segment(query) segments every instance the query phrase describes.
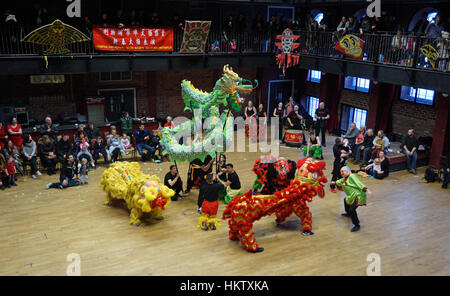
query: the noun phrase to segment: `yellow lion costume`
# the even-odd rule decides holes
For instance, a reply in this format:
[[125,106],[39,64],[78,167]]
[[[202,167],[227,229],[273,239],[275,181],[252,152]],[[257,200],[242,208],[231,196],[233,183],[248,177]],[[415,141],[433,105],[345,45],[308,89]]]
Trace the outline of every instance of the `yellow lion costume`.
[[154,175],[147,175],[142,172],[140,166],[137,162],[117,162],[110,165],[110,167],[103,172],[100,183],[100,187],[105,191],[107,200],[105,202],[106,205],[111,205],[118,200],[124,200],[127,204],[130,214],[130,224],[140,225],[142,216],[146,213],[151,213],[151,217],[155,219],[163,219],[162,211],[171,203],[171,197],[175,194],[173,190],[162,184],[159,178]]

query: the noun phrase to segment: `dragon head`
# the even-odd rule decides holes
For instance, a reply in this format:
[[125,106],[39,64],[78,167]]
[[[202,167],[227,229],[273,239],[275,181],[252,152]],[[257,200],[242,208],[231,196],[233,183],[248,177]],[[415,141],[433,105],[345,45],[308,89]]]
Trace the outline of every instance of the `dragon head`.
[[325,161],[317,161],[312,158],[305,158],[297,161],[297,170],[295,179],[301,181],[317,188],[319,197],[323,198],[324,196],[323,183],[327,183],[327,179],[324,175],[323,171],[325,168]]
[[244,98],[241,96],[250,94],[258,85],[258,81],[254,80],[255,86],[251,81],[247,79],[242,78],[236,73],[233,70],[228,64],[223,67],[223,74],[221,78],[217,82],[215,86],[226,94],[230,95],[232,99],[231,101],[231,105],[235,111],[240,111],[241,107],[244,102]]

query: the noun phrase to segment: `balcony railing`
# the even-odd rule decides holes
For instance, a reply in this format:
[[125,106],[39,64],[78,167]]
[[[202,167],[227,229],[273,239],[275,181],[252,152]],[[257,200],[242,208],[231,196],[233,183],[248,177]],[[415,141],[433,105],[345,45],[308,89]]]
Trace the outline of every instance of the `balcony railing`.
[[[429,70],[448,71],[449,67],[448,59],[449,55],[448,46],[450,40],[442,38],[431,38],[416,36],[402,35],[398,37],[389,32],[374,34],[365,34],[359,37],[364,40],[364,55],[363,62],[387,64],[410,68],[425,68]],[[206,48],[206,53],[245,53],[249,52],[258,53],[275,53],[279,52],[275,45],[275,36],[267,32],[259,33],[226,33],[219,31],[211,31],[208,36]],[[330,57],[338,59],[350,59],[333,48],[341,36],[336,32],[319,32],[295,31],[294,34],[301,36],[297,41],[300,45],[295,53],[319,56]],[[22,27],[17,27],[0,31],[0,56],[33,55],[42,55],[46,47],[20,41],[33,29]],[[95,51],[92,41],[68,45],[71,55],[107,55],[113,52]],[[430,61],[419,49],[426,44],[432,45],[440,55],[433,68]],[[183,36],[183,32],[177,30],[174,34],[174,53],[179,52]],[[152,55],[156,52],[115,52],[113,53],[127,55],[131,54]]]

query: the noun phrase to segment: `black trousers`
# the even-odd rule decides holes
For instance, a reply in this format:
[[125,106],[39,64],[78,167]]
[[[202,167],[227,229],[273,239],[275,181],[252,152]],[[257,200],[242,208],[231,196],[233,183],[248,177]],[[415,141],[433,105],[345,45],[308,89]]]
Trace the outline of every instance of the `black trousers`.
[[183,187],[183,183],[181,179],[179,178],[176,183],[172,186],[167,186],[171,189],[174,190],[174,191],[176,195],[180,193],[181,192]]
[[335,159],[334,164],[333,162],[332,180],[331,178],[330,188],[334,189],[336,187],[334,183],[332,183],[336,181],[342,177],[340,171],[343,166],[345,166],[345,162],[341,162],[340,159]]
[[41,158],[43,164],[46,169],[47,167],[47,171],[49,172],[53,172],[55,171],[55,167],[57,162],[57,159],[55,158],[51,159]]
[[352,203],[354,204],[348,205],[345,200],[344,198],[344,207],[347,214],[349,214],[353,224],[356,226],[359,226],[359,222],[360,222],[358,218],[357,213],[356,211],[358,206],[356,202]]
[[8,176],[8,184],[11,185],[15,184],[15,176],[16,175],[12,174]]
[[98,159],[100,158],[99,154],[100,152],[103,156],[105,163],[109,162],[108,161],[108,156],[106,155],[108,155],[105,149],[104,148],[99,151],[93,153],[93,156],[95,164],[97,164]]
[[34,175],[37,171],[38,170],[37,165],[37,161],[36,156],[33,156],[29,161],[24,155],[24,168],[27,165],[29,165],[31,170],[31,175]]
[[111,160],[112,162],[116,162],[118,158],[120,152],[120,148],[115,148],[117,149],[114,149],[111,155]]
[[195,184],[194,184],[198,179],[199,185],[200,183],[199,187],[200,187],[204,180],[203,178],[204,176],[203,172],[201,168],[193,168],[191,167],[188,173],[187,188],[188,192]]
[[324,145],[326,144],[326,123],[322,123],[318,121],[319,122],[316,122],[315,133],[316,137],[317,135],[318,137],[321,132],[321,144]]

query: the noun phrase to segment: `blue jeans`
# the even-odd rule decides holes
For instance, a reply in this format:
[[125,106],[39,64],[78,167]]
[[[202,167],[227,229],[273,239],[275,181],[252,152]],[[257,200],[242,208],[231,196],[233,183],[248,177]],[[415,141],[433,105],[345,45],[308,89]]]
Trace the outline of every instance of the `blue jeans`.
[[67,178],[64,180],[67,180],[67,185],[65,186],[62,185],[63,180],[57,183],[53,183],[48,187],[53,188],[60,188],[61,185],[64,188],[75,186],[77,186],[81,183],[80,182],[71,178]]
[[136,149],[137,149],[139,154],[142,155],[143,151],[143,149],[146,149],[150,154],[154,154],[156,150],[155,149],[155,148],[144,143],[137,143],[136,145]]
[[362,146],[362,142],[361,144],[356,144],[353,151],[355,151],[355,155],[354,153],[355,157],[354,155],[355,160],[359,161],[361,156],[361,152],[360,147]]
[[416,149],[413,153],[413,155],[408,155],[406,151],[403,149],[402,148],[402,153],[405,154],[406,158],[407,169],[408,168],[409,169],[415,170],[416,169],[417,159],[417,153]]
[[[355,159],[358,161],[363,160],[361,161],[366,162],[370,159],[371,152],[371,148],[370,148],[365,147],[365,149],[361,151],[359,148],[363,145],[361,143],[361,145],[356,147],[356,152]],[[362,155],[362,160],[361,158],[361,153]]]

